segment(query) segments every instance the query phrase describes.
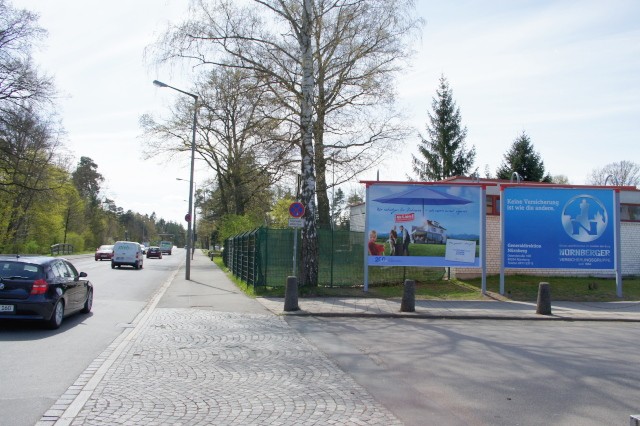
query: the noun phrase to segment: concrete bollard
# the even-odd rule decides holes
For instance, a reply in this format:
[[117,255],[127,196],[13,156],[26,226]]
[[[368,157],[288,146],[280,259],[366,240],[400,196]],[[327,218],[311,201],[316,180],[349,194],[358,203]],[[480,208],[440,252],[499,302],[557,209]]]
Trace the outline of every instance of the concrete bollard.
[[551,306],[551,299],[550,284],[546,282],[539,283],[539,288],[537,302],[537,308],[536,313],[543,315],[552,315]]
[[415,281],[406,279],[404,283],[404,287],[402,300],[401,305],[401,312],[415,312]]
[[293,276],[289,276],[287,279],[285,291],[284,311],[287,312],[295,311],[299,310],[298,301],[298,284],[297,277]]

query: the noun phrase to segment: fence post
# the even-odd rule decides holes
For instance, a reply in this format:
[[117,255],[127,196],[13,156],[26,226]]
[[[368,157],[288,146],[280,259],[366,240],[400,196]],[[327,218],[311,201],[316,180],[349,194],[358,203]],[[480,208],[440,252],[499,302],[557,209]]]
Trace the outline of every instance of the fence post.
[[298,301],[298,286],[297,277],[293,276],[287,277],[285,292],[285,296],[284,311],[287,312],[295,311],[299,310]]
[[404,280],[404,286],[402,299],[401,306],[401,312],[415,312],[415,280]]

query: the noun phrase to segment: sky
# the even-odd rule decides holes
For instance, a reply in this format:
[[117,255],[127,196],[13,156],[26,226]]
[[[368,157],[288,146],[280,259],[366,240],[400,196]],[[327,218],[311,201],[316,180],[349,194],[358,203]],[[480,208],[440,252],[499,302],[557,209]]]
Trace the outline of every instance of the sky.
[[[398,103],[416,133],[384,163],[358,177],[364,180],[401,180],[412,174],[411,161],[425,129],[440,76],[447,78],[467,133],[466,144],[477,151],[475,166],[482,177],[487,169],[494,175],[515,139],[525,131],[550,175],[565,175],[573,185],[587,184],[591,171],[625,159],[640,164],[640,2],[636,0],[516,0],[466,1],[416,0],[416,13],[426,21],[420,38],[415,41],[411,66],[398,80]],[[40,14],[39,24],[49,35],[33,56],[41,70],[53,76],[61,96],[56,105],[66,133],[65,144],[77,164],[81,156],[92,158],[105,179],[102,193],[124,209],[182,223],[188,210],[188,185],[189,173],[189,154],[172,159],[144,159],[139,119],[144,113],[163,115],[181,93],[151,85],[155,79],[188,91],[192,77],[191,70],[158,69],[145,62],[143,50],[163,33],[169,23],[177,23],[186,18],[189,0],[113,0],[108,2],[89,0],[8,0],[14,7],[27,9]],[[215,176],[196,162],[195,186]],[[357,180],[346,187],[361,188]]]

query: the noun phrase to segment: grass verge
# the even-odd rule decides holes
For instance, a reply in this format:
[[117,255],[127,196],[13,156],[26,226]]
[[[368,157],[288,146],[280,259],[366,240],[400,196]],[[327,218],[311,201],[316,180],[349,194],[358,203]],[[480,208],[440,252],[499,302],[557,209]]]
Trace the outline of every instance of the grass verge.
[[[451,280],[442,279],[416,282],[416,299],[449,300],[478,300],[491,299],[536,302],[537,298],[539,282],[549,282],[551,286],[551,296],[553,301],[599,302],[630,301],[640,301],[640,277],[623,277],[623,297],[618,298],[616,294],[616,281],[612,278],[586,277],[547,277],[520,275],[505,276],[505,295],[500,295],[500,276],[487,276],[487,295],[481,294],[481,279]],[[361,297],[384,298],[401,298],[403,293],[403,283],[384,285],[369,285],[369,292],[364,292],[362,286],[342,287],[300,287],[299,297]],[[284,287],[259,287],[255,289],[237,278],[224,266],[221,257],[214,257],[213,260],[241,290],[251,297],[284,297]]]

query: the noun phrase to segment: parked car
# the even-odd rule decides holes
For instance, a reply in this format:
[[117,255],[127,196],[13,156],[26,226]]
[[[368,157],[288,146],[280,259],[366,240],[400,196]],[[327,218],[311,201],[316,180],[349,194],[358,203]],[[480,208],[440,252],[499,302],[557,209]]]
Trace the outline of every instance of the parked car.
[[156,246],[152,246],[147,249],[146,257],[149,258],[155,257],[156,258],[162,259],[162,252],[160,248]]
[[113,245],[102,245],[96,249],[95,256],[95,261],[102,260],[111,260],[111,259],[113,255]]
[[93,287],[85,272],[78,272],[74,265],[66,259],[46,256],[40,256],[0,255],[0,320],[35,320],[42,321],[48,328],[57,329],[62,324],[63,318],[77,312],[88,313],[92,310],[93,298]]
[[111,265],[112,269],[117,267],[119,268],[123,265],[127,265],[132,266],[136,269],[142,269],[144,256],[143,256],[140,244],[136,242],[126,241],[119,241],[114,244],[113,256],[111,260]]

